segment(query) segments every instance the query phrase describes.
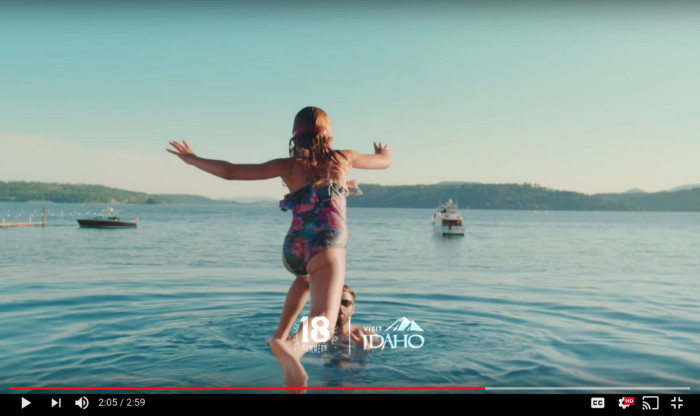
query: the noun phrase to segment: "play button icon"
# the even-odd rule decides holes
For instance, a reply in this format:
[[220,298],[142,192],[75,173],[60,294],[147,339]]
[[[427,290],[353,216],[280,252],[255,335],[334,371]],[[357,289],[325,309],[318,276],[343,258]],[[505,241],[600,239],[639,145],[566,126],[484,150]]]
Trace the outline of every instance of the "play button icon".
[[24,408],[30,404],[32,403],[30,402],[24,398],[22,396],[22,408]]

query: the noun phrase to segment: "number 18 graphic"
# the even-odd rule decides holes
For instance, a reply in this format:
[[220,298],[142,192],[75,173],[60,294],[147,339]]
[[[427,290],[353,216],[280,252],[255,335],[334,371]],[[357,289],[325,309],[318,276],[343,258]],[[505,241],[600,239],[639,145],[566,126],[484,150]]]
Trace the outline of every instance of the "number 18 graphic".
[[[312,318],[311,325],[314,328],[311,332],[311,337],[314,342],[324,342],[330,339],[329,328],[329,320],[322,316]],[[302,342],[309,342],[308,325],[303,324],[308,321],[308,316],[303,316],[301,319],[301,325],[303,326],[302,335]],[[319,326],[319,321],[321,323]]]

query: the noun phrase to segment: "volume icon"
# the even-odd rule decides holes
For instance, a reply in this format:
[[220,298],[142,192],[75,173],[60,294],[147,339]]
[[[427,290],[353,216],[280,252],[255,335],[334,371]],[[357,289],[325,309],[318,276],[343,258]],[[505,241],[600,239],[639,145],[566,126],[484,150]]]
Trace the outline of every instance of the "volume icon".
[[87,398],[83,396],[75,402],[76,406],[77,406],[82,409],[86,409],[88,407],[89,403],[88,399]]

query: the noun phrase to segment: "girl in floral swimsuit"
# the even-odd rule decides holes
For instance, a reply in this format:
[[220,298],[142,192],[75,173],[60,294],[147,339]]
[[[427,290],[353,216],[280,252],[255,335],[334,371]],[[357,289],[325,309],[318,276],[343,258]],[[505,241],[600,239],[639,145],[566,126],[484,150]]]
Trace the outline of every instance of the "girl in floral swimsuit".
[[322,181],[318,187],[314,188],[311,182],[294,192],[287,195],[280,203],[280,209],[284,211],[292,210],[293,220],[283,245],[283,253],[284,259],[292,272],[297,275],[307,275],[306,266],[313,256],[330,247],[345,247],[347,242],[346,204],[345,197],[351,195],[362,195],[355,180],[347,182],[347,187],[327,179]]
[[[379,143],[374,145],[374,154],[362,154],[349,150],[338,151],[331,148],[332,137],[330,120],[325,112],[315,107],[306,107],[296,114],[289,151],[290,157],[272,160],[261,164],[233,164],[223,161],[204,159],[196,156],[187,143],[169,142],[176,150],[167,149],[185,162],[209,173],[228,180],[261,180],[281,177],[290,191],[280,203],[282,211],[292,210],[293,221],[283,243],[283,263],[296,277],[288,292],[278,327],[268,342],[283,371],[285,386],[299,389],[288,391],[304,393],[308,377],[300,361],[301,356],[311,348],[330,339],[338,316],[345,275],[345,246],[347,241],[346,196],[361,194],[356,181],[345,181],[350,168],[367,169],[386,169],[391,165],[391,150]],[[287,337],[294,321],[303,308],[310,295],[311,299],[310,315],[303,325],[311,324],[312,328],[298,328],[300,332],[313,334],[308,341],[297,342]]]

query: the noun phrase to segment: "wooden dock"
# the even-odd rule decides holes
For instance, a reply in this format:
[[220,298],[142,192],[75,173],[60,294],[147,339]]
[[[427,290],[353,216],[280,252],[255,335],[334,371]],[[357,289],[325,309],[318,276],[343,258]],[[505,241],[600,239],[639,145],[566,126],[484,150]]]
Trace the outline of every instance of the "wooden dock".
[[1,222],[0,223],[0,228],[5,227],[15,227],[38,226],[45,226],[46,213],[45,206],[42,211],[42,222],[31,222],[31,218],[30,217],[30,222],[24,223],[15,223],[5,222],[5,218],[3,217]]

